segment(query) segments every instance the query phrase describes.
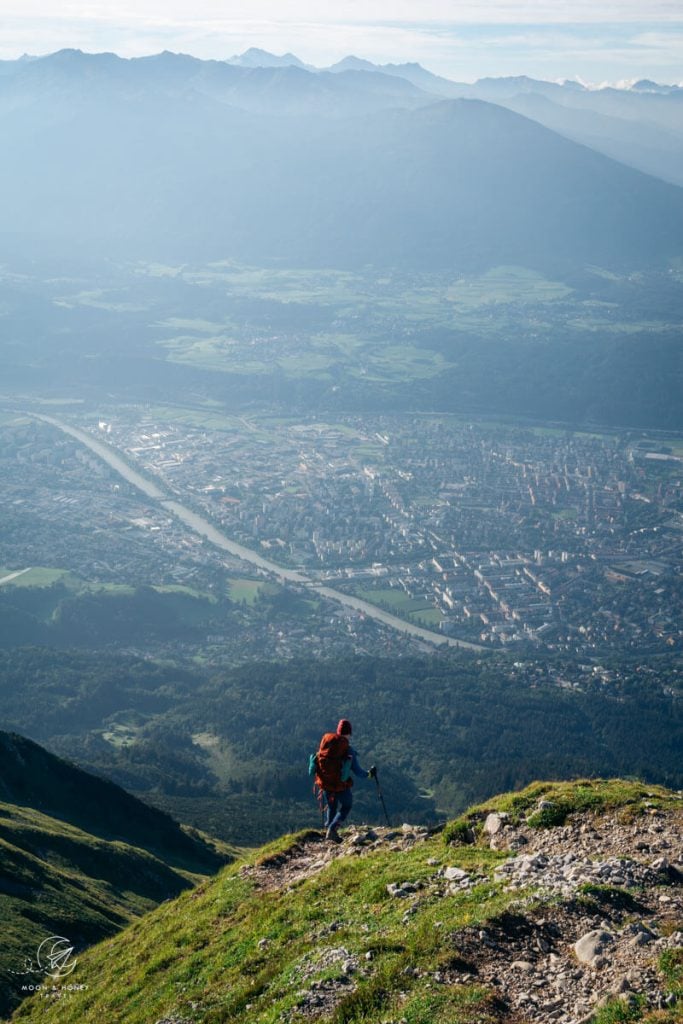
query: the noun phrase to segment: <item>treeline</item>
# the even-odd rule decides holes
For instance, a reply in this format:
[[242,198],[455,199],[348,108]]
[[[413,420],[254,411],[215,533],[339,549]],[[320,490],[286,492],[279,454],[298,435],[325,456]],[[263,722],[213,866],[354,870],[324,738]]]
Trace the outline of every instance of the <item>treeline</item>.
[[[683,785],[680,689],[672,677],[662,689],[656,660],[646,673],[641,663],[608,691],[597,685],[588,693],[554,685],[547,663],[532,663],[522,670],[504,656],[455,652],[448,656],[393,659],[354,657],[333,662],[309,659],[248,664],[214,674],[113,655],[25,648],[0,653],[0,669],[5,683],[0,694],[0,727],[21,731],[186,820],[234,842],[255,842],[318,819],[306,767],[323,731],[333,728],[340,716],[350,717],[362,765],[378,764],[386,797],[395,820],[433,820],[460,812],[466,805],[537,779],[590,775],[630,775],[679,788]],[[378,809],[374,787],[361,781],[356,788],[359,816],[376,821]]]

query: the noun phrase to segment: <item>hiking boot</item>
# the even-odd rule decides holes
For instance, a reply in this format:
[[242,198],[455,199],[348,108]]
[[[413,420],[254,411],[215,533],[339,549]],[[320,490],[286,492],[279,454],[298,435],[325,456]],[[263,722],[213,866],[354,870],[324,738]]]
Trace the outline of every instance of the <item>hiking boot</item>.
[[329,827],[326,832],[326,839],[330,841],[338,844],[342,842],[342,840],[337,831],[336,827]]

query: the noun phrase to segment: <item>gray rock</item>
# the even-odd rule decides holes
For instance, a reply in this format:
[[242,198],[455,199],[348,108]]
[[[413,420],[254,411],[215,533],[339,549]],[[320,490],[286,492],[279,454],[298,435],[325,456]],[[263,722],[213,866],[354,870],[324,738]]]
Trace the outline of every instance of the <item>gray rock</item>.
[[386,885],[386,890],[389,895],[393,897],[403,898],[407,898],[409,894],[402,886],[397,883],[390,883]]
[[507,815],[502,813],[490,813],[485,820],[483,830],[487,835],[495,835],[501,831],[504,826]]
[[605,959],[601,955],[614,941],[614,934],[603,929],[596,929],[585,934],[578,940],[574,944],[573,948],[578,960],[583,963],[596,966],[595,962],[598,958]]
[[622,976],[621,978],[617,978],[614,983],[610,986],[609,991],[612,995],[617,996],[621,995],[623,993],[627,993],[631,991],[631,984],[626,976]]
[[469,877],[467,872],[455,866],[450,866],[445,868],[444,873],[444,877],[449,881],[463,881]]
[[510,849],[513,850],[518,849],[528,844],[528,839],[523,835],[517,835],[512,838],[509,844]]

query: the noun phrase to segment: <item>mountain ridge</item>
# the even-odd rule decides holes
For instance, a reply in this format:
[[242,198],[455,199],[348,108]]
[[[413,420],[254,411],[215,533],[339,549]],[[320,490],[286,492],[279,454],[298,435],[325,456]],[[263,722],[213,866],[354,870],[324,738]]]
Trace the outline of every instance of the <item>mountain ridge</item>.
[[49,752],[37,743],[19,734],[0,731],[0,756],[2,763],[0,778],[0,797],[5,803],[29,808],[95,834],[108,841],[133,841],[141,848],[153,854],[161,853],[187,868],[191,866],[197,871],[214,869],[222,861],[215,849],[196,834],[191,836],[168,815],[144,803],[107,779],[101,778]]
[[7,1014],[22,996],[22,986],[44,980],[35,968],[36,950],[49,935],[64,935],[80,949],[111,934],[160,903],[193,886],[230,860],[228,845],[210,842],[197,831],[184,830],[163,813],[141,802],[117,786],[73,766],[20,735],[0,732],[0,911],[3,922],[3,948],[0,957],[0,1014]]
[[92,988],[48,1007],[35,998],[22,1004],[12,1019],[88,1023],[121,1012],[130,1024],[156,1019],[195,1024],[223,1021],[268,1024],[309,1021],[377,1024],[401,1019],[414,1024],[457,1024],[558,1021],[681,1020],[681,870],[680,857],[681,795],[629,781],[597,780],[539,784],[487,801],[437,833],[407,825],[398,828],[353,826],[340,845],[326,844],[314,830],[287,836],[261,849],[82,956],[77,977]]
[[[352,67],[368,73],[381,73],[406,79],[422,90],[442,97],[487,99],[530,116],[546,126],[611,157],[676,184],[683,184],[681,168],[683,164],[683,117],[661,116],[672,100],[676,104],[683,95],[680,85],[641,80],[619,87],[612,85],[589,87],[575,80],[547,81],[524,75],[481,78],[472,83],[459,82],[437,75],[415,62],[378,64],[349,55],[327,69],[336,72]],[[594,131],[596,119],[601,119],[600,132]],[[533,102],[541,99],[546,101],[545,107]]]
[[[254,261],[285,258],[302,266],[483,267],[513,262],[533,267],[664,264],[683,253],[683,191],[612,160],[506,108],[477,98],[436,100],[399,78],[356,71],[315,75],[299,68],[242,69],[215,62],[190,64],[191,90],[154,68],[139,81],[139,65],[114,59],[115,76],[108,80],[108,56],[98,69],[97,90],[90,78],[59,74],[60,88],[47,87],[45,62],[30,62],[19,77],[0,78],[0,121],[10,154],[0,173],[4,205],[3,234],[7,245],[20,238],[51,248],[121,251],[129,258],[236,258]],[[22,92],[21,81],[34,83]]]

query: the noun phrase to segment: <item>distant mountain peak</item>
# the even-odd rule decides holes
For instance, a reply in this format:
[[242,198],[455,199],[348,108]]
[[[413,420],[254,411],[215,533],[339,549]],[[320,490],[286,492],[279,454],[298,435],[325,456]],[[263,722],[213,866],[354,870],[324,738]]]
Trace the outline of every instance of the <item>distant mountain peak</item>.
[[677,91],[681,88],[677,85],[661,84],[648,79],[641,79],[631,84],[630,90],[636,92],[644,92],[666,94]]
[[426,69],[418,62],[402,62],[398,64],[390,64],[385,66],[403,69],[408,70],[418,70],[425,73]]
[[536,85],[538,80],[526,75],[518,75],[516,76],[486,76],[477,80],[476,84],[489,83],[494,82],[499,83],[525,85]]
[[108,51],[94,53],[75,48],[64,48],[49,54],[41,56],[33,61],[29,60],[23,63],[41,63],[68,68],[75,67],[111,65],[115,63],[123,65],[127,62],[115,53]]
[[282,55],[276,55],[256,47],[251,47],[242,53],[229,58],[227,63],[242,67],[282,67],[293,66],[310,70],[310,66],[306,65],[295,55],[289,52]]
[[328,70],[332,71],[355,70],[360,70],[377,71],[381,67],[368,60],[353,55],[349,55],[332,65]]

